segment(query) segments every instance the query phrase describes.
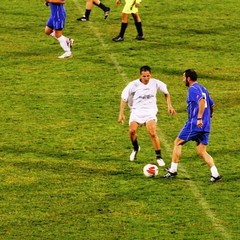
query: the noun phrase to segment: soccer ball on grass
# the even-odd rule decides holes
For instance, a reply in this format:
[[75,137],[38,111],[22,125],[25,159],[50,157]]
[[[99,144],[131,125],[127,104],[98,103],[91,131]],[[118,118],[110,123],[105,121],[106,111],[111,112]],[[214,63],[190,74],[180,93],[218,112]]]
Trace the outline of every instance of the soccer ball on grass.
[[158,167],[156,165],[152,164],[148,164],[144,166],[143,171],[144,175],[147,177],[154,177],[158,175]]

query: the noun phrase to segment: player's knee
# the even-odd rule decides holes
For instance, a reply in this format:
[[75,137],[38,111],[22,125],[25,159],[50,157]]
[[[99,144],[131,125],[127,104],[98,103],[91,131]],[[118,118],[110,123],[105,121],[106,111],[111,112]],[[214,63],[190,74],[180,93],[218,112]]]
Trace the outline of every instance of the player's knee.
[[149,131],[149,133],[152,139],[158,138],[157,137],[156,131]]
[[131,129],[130,127],[129,132],[130,136],[134,136],[136,133],[136,129]]
[[204,151],[201,150],[203,149],[198,149],[197,147],[197,154],[201,157],[205,156],[204,155]]
[[180,145],[179,143],[179,139],[177,137],[174,141],[174,146],[176,146],[176,147]]
[[204,157],[202,156],[206,155],[207,151],[206,150],[206,146],[202,144],[199,144],[197,147],[197,153],[200,157]]
[[45,33],[46,35],[50,35],[52,32],[52,30],[50,28],[46,27],[45,29]]

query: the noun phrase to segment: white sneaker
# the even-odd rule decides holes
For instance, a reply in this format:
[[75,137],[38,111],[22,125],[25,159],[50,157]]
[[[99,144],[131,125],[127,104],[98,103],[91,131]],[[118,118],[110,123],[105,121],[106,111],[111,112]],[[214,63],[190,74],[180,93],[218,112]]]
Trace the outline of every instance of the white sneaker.
[[71,58],[72,57],[72,53],[70,52],[65,52],[65,53],[58,57],[58,58],[62,58],[60,59],[65,58]]
[[158,165],[162,167],[165,166],[165,161],[164,163],[163,159],[157,159],[157,161]]
[[137,154],[140,150],[140,145],[138,148],[138,151],[133,150],[130,156],[130,161],[132,161],[136,160],[137,156]]

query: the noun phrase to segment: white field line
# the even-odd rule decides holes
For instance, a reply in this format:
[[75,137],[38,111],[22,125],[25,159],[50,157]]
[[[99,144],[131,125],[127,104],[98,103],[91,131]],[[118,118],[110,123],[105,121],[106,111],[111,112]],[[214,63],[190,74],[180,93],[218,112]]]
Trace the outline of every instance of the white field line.
[[[201,206],[212,223],[212,227],[218,231],[223,237],[224,240],[232,240],[231,236],[228,232],[224,226],[226,224],[216,217],[216,216],[211,210],[209,205],[198,189],[196,185],[193,181],[186,181],[190,188],[194,196],[198,201],[200,205]],[[122,78],[122,79],[125,83],[128,82],[126,73],[125,73],[114,54],[109,54],[109,56],[116,68],[118,72],[118,73]],[[92,24],[89,20],[88,24],[93,33],[94,33],[105,50],[108,50],[108,44],[105,43],[101,37],[101,36],[98,29],[94,27],[93,22]],[[172,149],[166,139],[163,132],[159,131],[161,136],[161,140],[164,144],[168,153],[171,155]],[[80,7],[78,1],[76,0],[72,0],[75,4],[79,11],[80,12],[85,10]],[[190,177],[185,170],[181,167],[181,170],[187,178],[191,178]]]
[[[118,73],[122,78],[124,82],[127,82],[127,77],[125,73],[117,60],[113,54],[110,54],[108,53],[109,56],[116,68]],[[87,24],[89,25],[89,27],[92,31],[97,37],[99,41],[99,42],[103,47],[106,51],[107,53],[108,48],[108,44],[105,43],[101,37],[101,35],[98,29],[94,27],[94,22],[93,24],[90,20]],[[79,9],[80,14],[85,12],[85,9],[82,9],[79,5],[79,1],[77,0],[72,0],[74,3],[77,9]],[[85,6],[85,2],[83,1],[84,2],[84,6]],[[84,23],[85,22],[81,23],[84,24]],[[111,39],[108,40],[111,41]]]
[[[190,180],[186,181],[186,182],[189,186],[189,187],[193,194],[195,198],[196,199],[197,199],[200,205],[205,212],[209,219],[211,220],[213,228],[220,232],[223,237],[224,240],[231,240],[232,238],[230,234],[226,229],[227,228],[223,227],[227,225],[221,220],[212,212],[210,207],[208,203],[204,197],[202,195],[194,182]],[[170,158],[173,148],[173,142],[171,147],[166,139],[163,132],[161,130],[160,133],[161,137],[160,137],[162,144],[163,142],[166,149],[166,151],[170,154]],[[185,169],[181,167],[181,172],[183,172],[185,176],[189,179],[190,179],[190,177]],[[207,170],[207,165],[206,168]]]

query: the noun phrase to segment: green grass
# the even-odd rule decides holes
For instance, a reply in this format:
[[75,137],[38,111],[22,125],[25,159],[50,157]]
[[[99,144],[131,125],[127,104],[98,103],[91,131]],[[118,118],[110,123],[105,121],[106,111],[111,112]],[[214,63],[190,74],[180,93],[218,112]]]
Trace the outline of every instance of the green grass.
[[[10,1],[2,0],[0,10],[2,18],[0,32],[1,47],[0,52],[0,90],[0,137],[0,239],[78,239],[105,240],[195,239],[207,240],[220,239],[240,239],[239,222],[239,129],[239,92],[240,57],[239,52],[239,17],[238,0],[166,1],[143,0],[140,10],[146,40],[138,42],[134,40],[136,34],[132,18],[129,23],[124,42],[115,44],[110,39],[119,33],[121,8],[115,8],[114,1],[102,1],[112,8],[108,21],[104,21],[102,11],[95,7],[91,15],[91,22],[80,23],[75,20],[84,12],[85,1],[68,0],[66,6],[68,17],[64,35],[75,39],[72,59],[57,59],[62,52],[58,43],[51,38],[44,35],[44,29],[50,10],[44,6],[42,1]],[[190,143],[184,147],[178,178],[168,181],[161,178],[165,171],[160,170],[159,176],[153,179],[145,178],[142,173],[143,165],[153,161],[154,154],[148,134],[143,127],[139,132],[139,140],[142,148],[137,161],[133,163],[128,160],[132,148],[128,137],[127,120],[124,126],[117,123],[121,91],[128,82],[138,77],[139,67],[146,64],[153,68],[153,76],[167,83],[172,96],[172,102],[178,113],[175,117],[168,117],[163,97],[159,96],[158,130],[162,145],[162,150],[165,161],[170,164],[173,141],[187,118],[185,99],[187,90],[182,81],[182,72],[187,68],[195,68],[199,75],[199,82],[207,87],[215,101],[216,110],[212,124],[209,152],[214,158],[224,181],[213,185],[208,184],[209,174],[208,168],[196,154],[194,143]]]

